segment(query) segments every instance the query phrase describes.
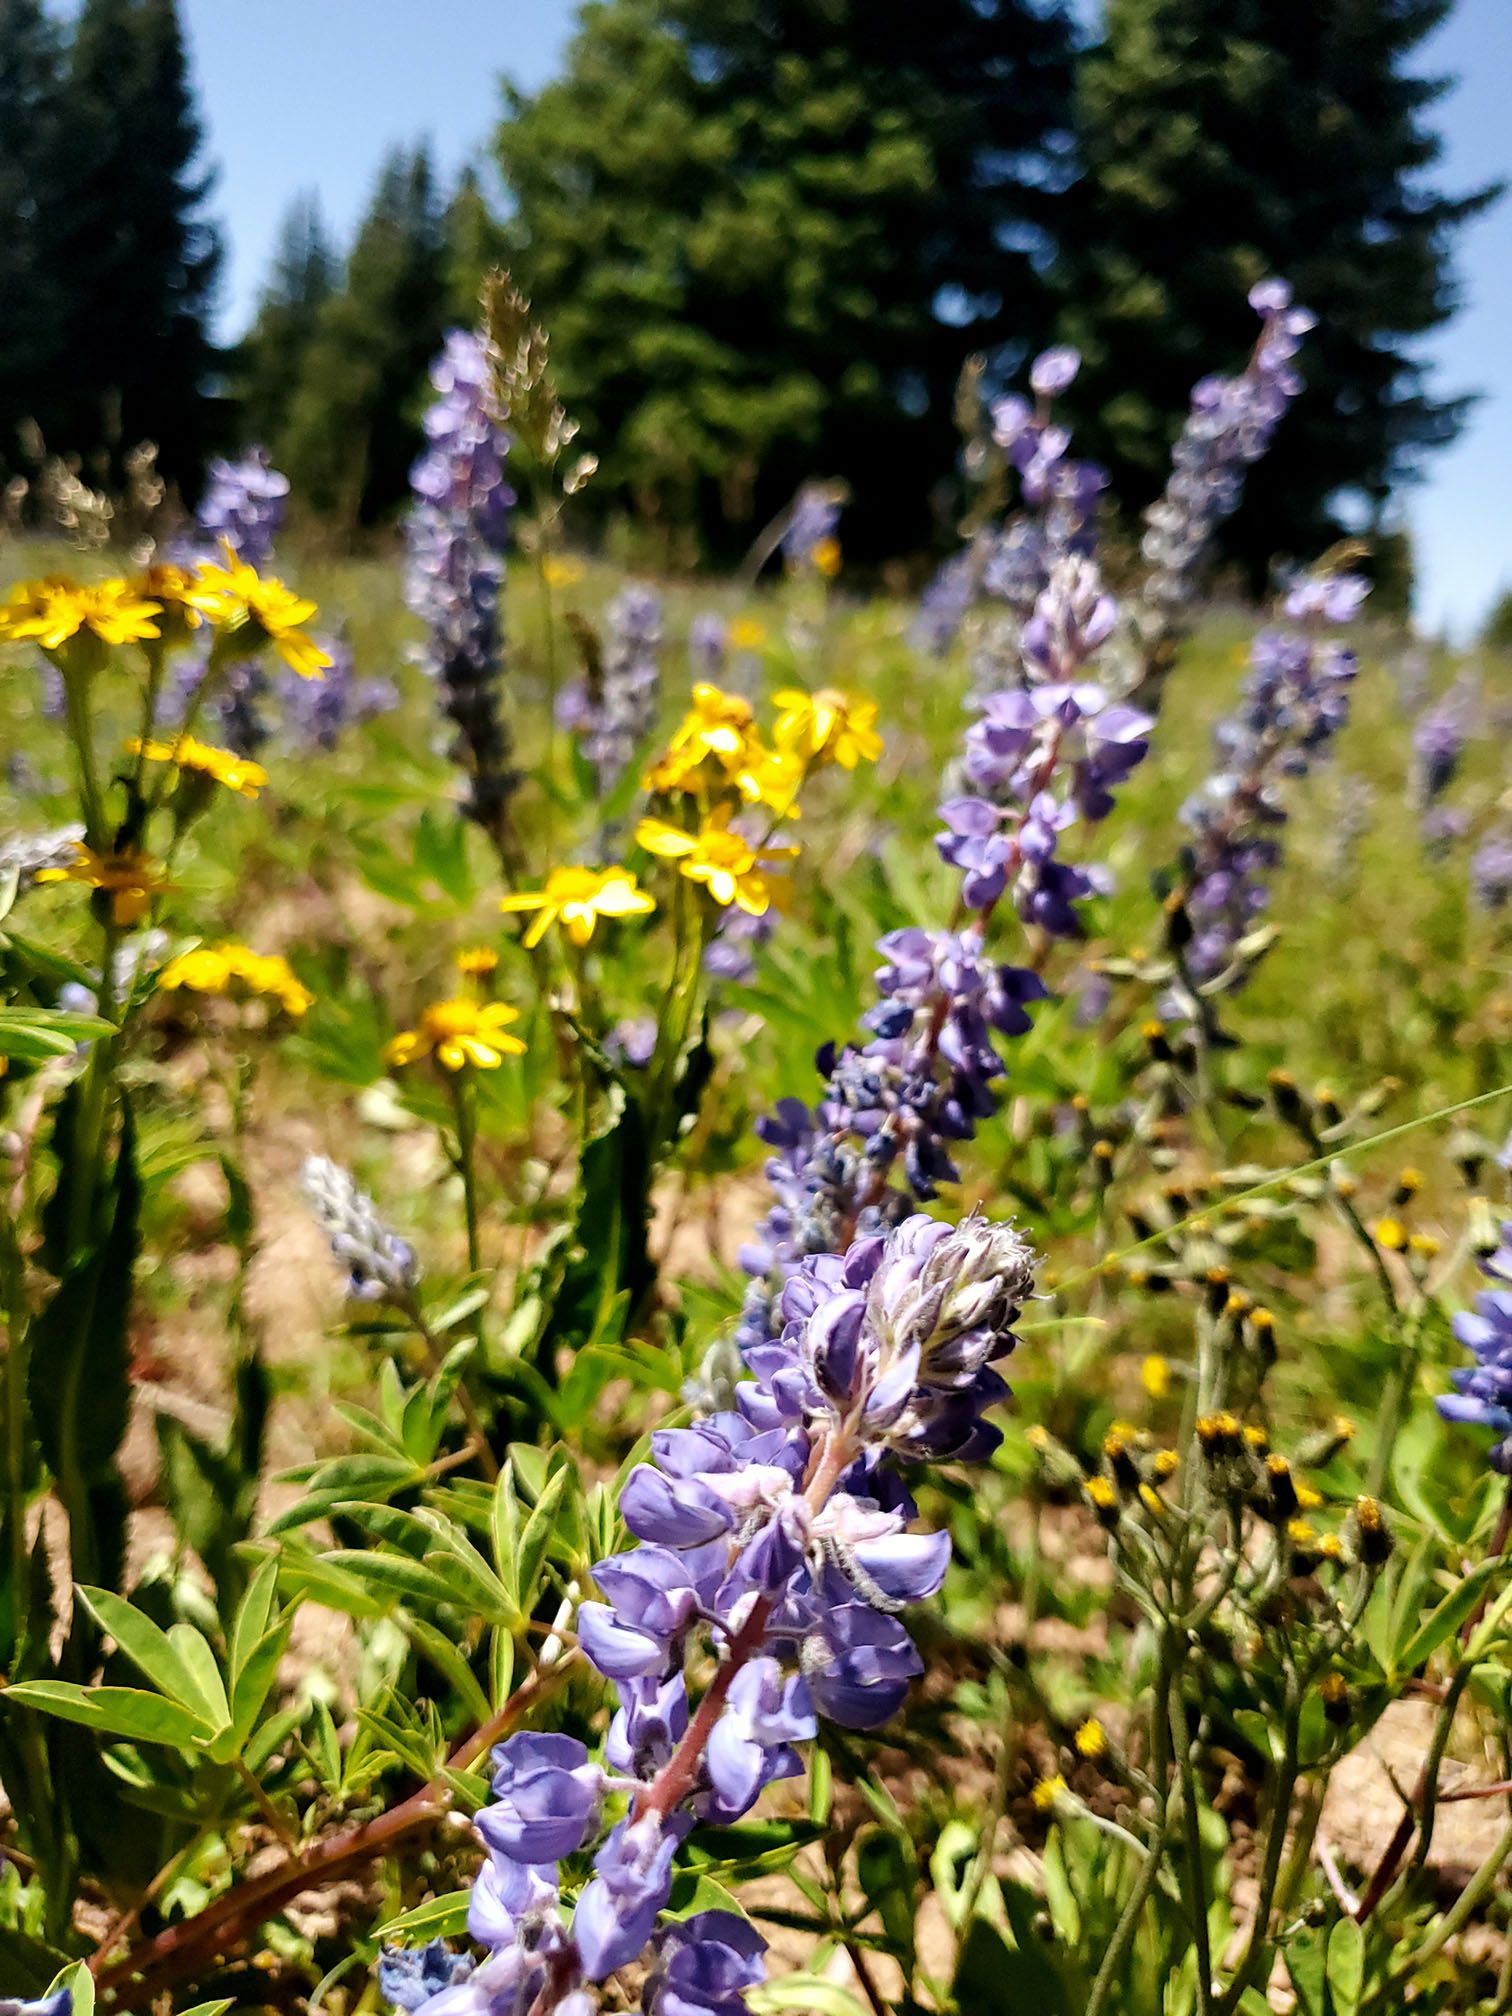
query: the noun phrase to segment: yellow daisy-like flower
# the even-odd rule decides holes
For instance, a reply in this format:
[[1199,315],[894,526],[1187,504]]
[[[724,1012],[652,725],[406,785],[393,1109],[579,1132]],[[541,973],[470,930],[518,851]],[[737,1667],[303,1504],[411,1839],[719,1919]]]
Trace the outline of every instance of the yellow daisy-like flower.
[[255,800],[269,780],[267,771],[257,763],[200,741],[192,736],[183,736],[172,742],[131,738],[126,745],[128,753],[141,755],[148,761],[171,763],[179,769],[205,775],[237,794]]
[[112,920],[119,927],[127,927],[139,921],[147,909],[153,892],[165,886],[156,869],[143,854],[132,848],[102,855],[80,840],[75,861],[67,867],[44,868],[36,872],[37,883],[72,881],[110,893]]
[[197,947],[170,960],[157,977],[160,990],[185,990],[220,995],[228,993],[233,983],[239,982],[254,994],[275,998],[286,1013],[298,1020],[314,1005],[315,997],[299,980],[281,955],[260,954],[234,941],[210,947]]
[[1095,1718],[1088,1718],[1077,1729],[1074,1736],[1074,1746],[1078,1754],[1085,1759],[1095,1760],[1105,1755],[1108,1747],[1106,1734],[1101,1723]]
[[91,635],[110,646],[158,638],[161,604],[140,594],[133,585],[119,578],[96,584],[78,584],[64,577],[50,577],[16,585],[0,608],[0,641],[35,641],[44,651],[57,651],[82,632]]
[[500,900],[503,912],[537,912],[522,941],[528,949],[537,945],[553,923],[560,922],[574,944],[581,947],[590,942],[599,919],[649,914],[656,908],[653,896],[639,888],[636,876],[619,865],[600,869],[569,865],[551,872],[542,891],[511,893]]
[[816,572],[827,580],[835,578],[841,569],[842,551],[839,541],[831,537],[817,541],[811,551],[810,560]]
[[499,955],[493,948],[485,946],[474,946],[462,949],[456,956],[454,963],[459,973],[465,977],[481,978],[492,974],[499,966]]
[[204,619],[191,600],[198,584],[194,570],[167,563],[150,565],[131,580],[130,587],[139,597],[158,603],[165,618],[187,629],[198,628]]
[[332,660],[301,628],[318,613],[316,603],[295,593],[276,577],[263,577],[241,559],[227,541],[222,543],[224,566],[206,565],[199,569],[196,583],[185,600],[220,629],[232,631],[248,626],[259,631],[295,673],[304,678],[319,678]]
[[384,1049],[384,1060],[392,1066],[403,1066],[433,1053],[443,1068],[454,1073],[469,1065],[481,1070],[497,1069],[505,1055],[523,1053],[527,1045],[507,1031],[508,1025],[518,1019],[518,1011],[503,1002],[482,1003],[469,998],[458,997],[428,1006],[422,1013],[417,1028],[397,1034]]
[[543,574],[548,587],[559,588],[575,585],[583,579],[585,570],[580,560],[566,555],[548,555],[543,562]]
[[764,915],[781,894],[781,884],[774,886],[765,872],[768,864],[797,856],[798,848],[754,843],[729,830],[718,818],[706,822],[696,835],[649,817],[641,821],[636,834],[637,843],[655,856],[676,860],[681,875],[706,887],[713,899],[723,907],[735,905],[754,917]]
[[736,774],[761,748],[750,703],[707,682],[700,682],[692,689],[692,705],[673,735],[664,756],[647,773],[644,781],[648,789],[664,793],[682,789],[707,758],[714,758],[728,774]]
[[763,805],[780,817],[799,816],[797,801],[808,766],[804,758],[795,751],[756,749],[748,758],[746,765],[738,774],[736,780],[743,797],[750,803]]
[[1051,1813],[1058,1802],[1068,1791],[1067,1783],[1063,1775],[1058,1774],[1039,1780],[1033,1787],[1030,1795],[1031,1803],[1036,1811],[1043,1814]]
[[833,761],[850,770],[861,760],[876,761],[882,752],[883,742],[875,730],[878,708],[874,701],[833,688],[822,688],[812,694],[796,689],[783,689],[773,697],[779,711],[773,732],[778,748],[793,751],[809,762]]

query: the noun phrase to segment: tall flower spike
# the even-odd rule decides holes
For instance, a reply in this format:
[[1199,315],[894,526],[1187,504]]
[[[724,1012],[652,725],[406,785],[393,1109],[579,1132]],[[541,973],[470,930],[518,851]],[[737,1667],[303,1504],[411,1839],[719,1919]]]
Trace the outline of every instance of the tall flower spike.
[[301,1167],[300,1188],[337,1261],[348,1270],[350,1296],[361,1301],[390,1301],[403,1305],[412,1299],[420,1278],[420,1268],[412,1246],[383,1221],[372,1199],[339,1164],[323,1156],[309,1156]]
[[509,763],[510,740],[501,709],[503,556],[513,495],[504,477],[509,441],[492,404],[490,358],[478,336],[454,330],[431,370],[437,397],[424,416],[428,447],[411,472],[413,500],[406,522],[406,602],[428,630],[420,663],[439,688],[442,711],[456,731],[451,753],[469,778],[464,811],[497,841],[504,828],[509,800],[520,779]]
[[621,778],[638,748],[655,726],[658,710],[662,621],[661,598],[650,588],[631,583],[611,601],[605,613],[606,638],[601,661],[565,690],[558,708],[559,722],[577,734],[584,756],[595,772],[599,792],[606,795]]
[[[739,1919],[713,1912],[663,1926],[677,1852],[695,1824],[733,1825],[770,1785],[802,1771],[797,1747],[815,1737],[820,1715],[852,1728],[875,1728],[897,1712],[922,1664],[899,1613],[940,1589],[950,1552],[949,1534],[910,1532],[915,1507],[888,1460],[985,1455],[993,1439],[980,1414],[1006,1390],[990,1363],[1014,1348],[1013,1323],[1031,1286],[1029,1251],[1012,1227],[975,1219],[956,1229],[916,1216],[891,1235],[811,1263],[786,1286],[783,1335],[737,1392],[739,1408],[651,1436],[651,1459],[632,1470],[621,1492],[620,1513],[639,1545],[594,1566],[601,1599],[582,1604],[576,1632],[582,1651],[620,1697],[599,1764],[576,1738],[522,1732],[495,1750],[495,1800],[474,1821],[488,1854],[472,1896],[468,1930],[488,1955],[458,1981],[464,1961],[428,1950],[388,1962],[384,1985],[403,2008],[415,2008],[415,1986],[435,1984],[422,2016],[575,2016],[594,2007],[589,1990],[652,1950],[642,2007],[658,2016],[734,2016],[761,1975],[762,1941]],[[554,1861],[593,1848],[592,1874],[565,1924]],[[597,1843],[605,1795],[625,1795],[625,1813]],[[697,1706],[689,1700],[690,1675],[711,1673]]]

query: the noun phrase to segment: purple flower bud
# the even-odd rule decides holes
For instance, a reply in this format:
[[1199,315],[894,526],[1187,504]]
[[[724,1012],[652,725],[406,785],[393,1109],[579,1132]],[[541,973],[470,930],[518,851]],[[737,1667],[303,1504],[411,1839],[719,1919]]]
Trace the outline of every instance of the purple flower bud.
[[1038,394],[1045,397],[1052,397],[1068,389],[1078,374],[1081,363],[1080,353],[1068,346],[1056,346],[1041,353],[1034,359],[1030,373],[1031,388]]

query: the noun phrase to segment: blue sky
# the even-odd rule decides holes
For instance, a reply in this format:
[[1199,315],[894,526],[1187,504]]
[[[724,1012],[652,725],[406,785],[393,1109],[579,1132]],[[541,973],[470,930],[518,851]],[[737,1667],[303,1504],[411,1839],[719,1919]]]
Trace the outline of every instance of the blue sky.
[[[360,214],[381,152],[387,143],[429,136],[441,167],[451,173],[483,146],[497,113],[500,72],[531,88],[552,74],[572,27],[573,0],[182,0],[214,158],[221,171],[214,206],[227,228],[231,251],[221,314],[224,334],[237,334],[251,312],[287,202],[301,187],[317,188],[329,222],[344,238]],[[1431,345],[1435,387],[1448,391],[1480,386],[1486,395],[1457,446],[1434,461],[1428,482],[1408,502],[1420,567],[1419,614],[1426,627],[1469,631],[1502,588],[1512,588],[1512,199],[1470,225],[1461,241],[1464,311]],[[1456,74],[1460,81],[1434,114],[1449,144],[1440,180],[1453,189],[1512,175],[1512,122],[1504,96],[1512,69],[1512,0],[1462,0],[1424,52],[1425,72]]]

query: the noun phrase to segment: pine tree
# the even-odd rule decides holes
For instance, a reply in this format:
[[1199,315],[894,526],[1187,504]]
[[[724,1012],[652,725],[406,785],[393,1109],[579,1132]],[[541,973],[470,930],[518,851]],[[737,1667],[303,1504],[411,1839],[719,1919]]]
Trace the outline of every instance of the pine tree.
[[743,544],[805,476],[843,477],[853,489],[847,541],[883,553],[913,544],[924,530],[924,498],[952,462],[951,395],[961,361],[972,348],[1025,347],[1040,328],[1043,304],[1031,253],[1041,245],[1068,82],[1066,21],[1057,9],[1013,0],[684,0],[604,0],[585,9],[562,76],[530,100],[513,94],[496,147],[513,205],[507,224],[513,265],[552,336],[565,398],[604,467],[594,492],[676,515],[693,509],[723,544]]
[[203,142],[175,0],[86,0],[73,33],[65,101],[65,123],[53,177],[59,224],[55,257],[67,298],[66,325],[52,377],[67,429],[58,446],[108,451],[111,459],[146,437],[159,443],[161,468],[193,487],[215,422],[209,380],[218,357],[208,332],[221,245],[203,210],[213,177],[199,165]]
[[49,402],[48,367],[59,345],[62,306],[51,238],[56,216],[49,183],[62,125],[63,39],[38,0],[0,0],[0,475],[18,466],[19,426],[32,419],[49,432],[55,417]]
[[296,390],[322,309],[340,284],[341,264],[323,221],[317,193],[308,190],[295,197],[281,227],[272,273],[260,297],[254,323],[239,347],[235,367],[236,391],[240,406],[240,433],[244,442],[265,444],[278,453]]
[[308,508],[349,525],[376,522],[406,495],[409,468],[419,448],[425,372],[447,328],[441,206],[427,149],[393,150],[383,164],[373,198],[347,260],[343,285],[320,308],[278,446],[296,493]]
[[1193,382],[1208,370],[1236,365],[1254,334],[1244,292],[1262,274],[1283,274],[1320,320],[1303,362],[1308,387],[1252,481],[1225,543],[1259,575],[1281,525],[1295,553],[1317,552],[1337,536],[1339,494],[1352,495],[1375,522],[1391,490],[1459,431],[1470,401],[1430,393],[1416,343],[1452,315],[1457,294],[1449,255],[1455,228],[1496,192],[1445,197],[1425,181],[1443,149],[1424,117],[1445,86],[1412,74],[1412,56],[1449,9],[1445,0],[1108,0],[1104,42],[1081,66],[1078,132],[1085,178],[1068,201],[1060,331],[1086,358],[1074,395],[1083,412],[1082,444],[1109,464],[1115,495],[1132,511],[1154,496]]
[[488,204],[475,169],[465,167],[443,218],[445,292],[451,325],[471,328],[478,323],[482,284],[489,273],[499,267],[506,258],[503,236]]

